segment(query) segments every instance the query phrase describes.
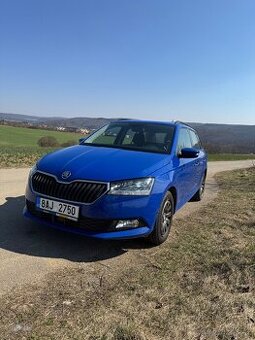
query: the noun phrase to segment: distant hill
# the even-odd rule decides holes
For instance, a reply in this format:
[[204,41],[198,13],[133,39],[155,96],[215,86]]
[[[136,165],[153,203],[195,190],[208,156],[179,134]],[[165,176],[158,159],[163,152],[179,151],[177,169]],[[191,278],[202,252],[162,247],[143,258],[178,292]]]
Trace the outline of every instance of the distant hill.
[[28,115],[23,115],[8,113],[0,113],[0,120],[3,120],[19,122],[27,122],[37,124],[35,123],[42,124],[46,124],[55,127],[59,126],[68,127],[84,128],[95,129],[104,125],[111,121],[116,120],[116,118],[104,118],[76,117],[72,118],[56,117],[39,117]]
[[[255,125],[241,125],[219,124],[192,123],[188,123],[197,130],[207,150],[217,153],[219,152],[234,153],[255,153]],[[19,122],[27,122],[35,124],[45,124],[54,127],[60,126],[67,127],[85,128],[92,129],[96,129],[106,124],[111,121],[116,120],[116,118],[108,118],[100,117],[102,118],[79,117],[72,118],[54,117],[39,117],[28,115],[24,115],[5,113],[0,113],[0,120],[3,120]]]
[[220,152],[233,153],[255,153],[255,125],[241,125],[219,124],[208,124],[190,123],[198,132],[203,143],[206,149],[216,153]]
[[[10,113],[0,113],[0,120],[14,121],[19,122],[43,122],[46,120],[50,121],[51,120],[57,119],[60,117],[40,117],[29,115],[25,115]],[[63,119],[65,119],[64,117]]]

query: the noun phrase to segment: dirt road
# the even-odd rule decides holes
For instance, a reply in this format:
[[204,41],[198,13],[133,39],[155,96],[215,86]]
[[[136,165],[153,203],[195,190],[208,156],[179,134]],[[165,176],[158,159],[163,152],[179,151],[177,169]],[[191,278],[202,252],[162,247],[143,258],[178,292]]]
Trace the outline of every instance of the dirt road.
[[[116,263],[117,266],[120,261],[128,259],[137,248],[141,248],[141,241],[123,241],[119,242],[102,241],[84,238],[79,236],[57,231],[40,226],[23,218],[22,211],[24,204],[24,192],[29,169],[0,169],[0,295],[10,291],[16,287],[32,283],[39,283],[44,278],[46,274],[62,266],[77,265],[90,266],[99,261],[104,264],[111,263]],[[189,203],[180,211],[176,214],[175,218],[182,218],[197,210],[202,206],[209,203],[217,194],[217,184],[213,177],[218,172],[243,168],[252,166],[252,161],[220,161],[218,162],[210,162],[206,187],[206,193],[204,199],[201,203]]]

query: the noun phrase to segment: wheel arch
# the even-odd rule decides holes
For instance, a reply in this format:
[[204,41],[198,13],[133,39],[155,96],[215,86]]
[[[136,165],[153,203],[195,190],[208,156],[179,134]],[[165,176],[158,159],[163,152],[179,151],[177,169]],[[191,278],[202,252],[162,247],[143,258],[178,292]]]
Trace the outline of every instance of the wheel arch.
[[174,212],[176,211],[177,199],[177,191],[176,187],[172,186],[166,190],[171,193],[173,197],[174,201]]

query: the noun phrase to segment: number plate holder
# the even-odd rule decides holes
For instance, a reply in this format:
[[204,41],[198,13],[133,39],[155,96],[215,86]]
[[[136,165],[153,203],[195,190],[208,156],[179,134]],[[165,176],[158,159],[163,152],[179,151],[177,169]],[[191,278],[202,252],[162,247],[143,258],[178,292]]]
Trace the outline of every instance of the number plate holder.
[[59,216],[68,219],[72,220],[77,221],[79,217],[79,211],[80,207],[66,202],[62,202],[42,197],[37,197],[36,200],[36,206],[39,210]]

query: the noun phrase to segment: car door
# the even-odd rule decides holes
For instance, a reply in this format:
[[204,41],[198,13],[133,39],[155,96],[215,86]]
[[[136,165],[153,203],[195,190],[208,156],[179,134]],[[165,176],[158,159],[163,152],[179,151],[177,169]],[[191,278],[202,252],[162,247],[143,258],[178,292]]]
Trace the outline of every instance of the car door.
[[189,131],[191,139],[191,146],[199,151],[199,154],[197,158],[195,159],[194,164],[194,186],[193,190],[196,191],[198,190],[201,184],[202,179],[204,175],[205,169],[205,154],[203,149],[199,138],[197,134],[194,130],[189,129]]
[[194,184],[194,159],[184,158],[179,158],[178,156],[183,148],[192,148],[191,140],[188,128],[182,126],[179,130],[175,158],[174,162],[176,166],[175,175],[175,181],[178,188],[178,198],[179,196],[178,203],[179,207],[178,208],[188,201],[191,197],[193,192]]

